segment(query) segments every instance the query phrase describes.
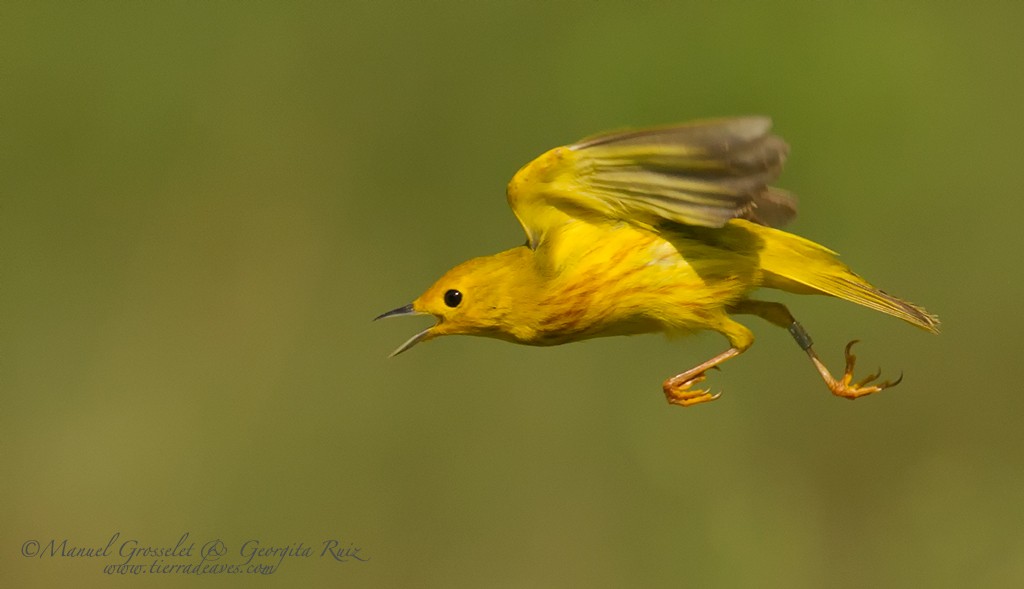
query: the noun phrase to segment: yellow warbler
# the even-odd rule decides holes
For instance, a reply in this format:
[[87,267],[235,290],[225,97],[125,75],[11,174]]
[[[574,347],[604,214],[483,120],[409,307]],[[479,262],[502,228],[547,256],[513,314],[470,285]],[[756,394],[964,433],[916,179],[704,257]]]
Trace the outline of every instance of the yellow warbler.
[[853,383],[854,358],[847,344],[845,373],[835,379],[813,350],[811,338],[783,304],[751,298],[755,288],[770,288],[794,293],[831,295],[889,314],[936,334],[939,320],[919,307],[880,291],[838,261],[836,253],[807,239],[776,229],[795,215],[796,201],[791,193],[767,185],[778,177],[789,150],[786,142],[770,133],[771,119],[754,116],[713,120],[600,135],[548,151],[518,171],[507,188],[508,202],[527,234],[527,244],[494,255],[472,259],[451,269],[413,303],[378,316],[433,314],[438,323],[407,340],[392,355],[403,352],[419,342],[452,334],[486,336],[528,345],[556,345],[595,337],[659,332],[682,334],[699,330],[716,330],[728,340],[730,349],[663,382],[663,390],[670,403],[687,406],[719,397],[693,385],[704,380],[706,372],[749,348],[755,340],[750,330],[733,319],[737,315],[750,313],[789,330],[835,395],[852,399],[882,390],[900,381],[875,383],[878,372]]

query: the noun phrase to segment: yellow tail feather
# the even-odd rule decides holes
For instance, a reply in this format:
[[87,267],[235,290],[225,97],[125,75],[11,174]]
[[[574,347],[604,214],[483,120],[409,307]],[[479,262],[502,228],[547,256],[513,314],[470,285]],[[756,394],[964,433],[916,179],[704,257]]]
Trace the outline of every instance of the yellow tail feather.
[[836,253],[814,242],[789,233],[740,220],[733,220],[759,236],[764,241],[760,254],[760,266],[764,273],[763,286],[803,294],[811,292],[827,294],[894,316],[933,333],[938,333],[939,319],[923,308],[888,294],[874,287],[837,259]]

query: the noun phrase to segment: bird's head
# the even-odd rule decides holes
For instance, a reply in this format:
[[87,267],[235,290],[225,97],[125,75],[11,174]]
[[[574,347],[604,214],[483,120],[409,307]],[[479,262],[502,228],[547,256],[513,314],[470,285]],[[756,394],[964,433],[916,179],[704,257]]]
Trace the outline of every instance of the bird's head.
[[380,315],[376,319],[409,315],[433,315],[437,320],[436,324],[416,334],[392,352],[391,357],[401,353],[418,343],[444,335],[476,335],[510,339],[508,314],[526,278],[522,273],[522,259],[529,250],[522,247],[491,256],[472,259],[453,268],[446,273],[413,302]]

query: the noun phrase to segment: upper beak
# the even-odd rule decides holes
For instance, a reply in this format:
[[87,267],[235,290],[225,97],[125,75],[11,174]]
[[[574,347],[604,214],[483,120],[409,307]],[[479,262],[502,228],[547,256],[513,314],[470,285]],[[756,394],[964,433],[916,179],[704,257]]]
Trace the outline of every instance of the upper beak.
[[374,318],[375,321],[381,319],[394,316],[415,315],[422,314],[414,309],[412,303],[386,312]]
[[[392,352],[389,357],[393,357],[407,350],[430,335],[432,327],[424,330],[413,336]],[[397,316],[416,315],[426,314],[414,309],[411,303],[402,307],[391,310],[380,315],[374,319],[375,321],[384,318]]]

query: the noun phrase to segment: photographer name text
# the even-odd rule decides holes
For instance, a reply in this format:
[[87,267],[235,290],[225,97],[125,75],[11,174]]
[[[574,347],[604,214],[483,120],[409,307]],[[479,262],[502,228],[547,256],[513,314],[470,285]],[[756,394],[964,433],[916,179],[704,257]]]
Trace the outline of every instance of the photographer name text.
[[25,558],[44,560],[55,559],[85,560],[103,562],[102,572],[109,575],[144,575],[153,574],[176,575],[245,574],[268,575],[276,573],[288,562],[311,560],[320,560],[338,564],[368,562],[369,558],[358,545],[335,538],[326,539],[310,544],[301,541],[284,544],[270,543],[251,538],[232,545],[220,538],[195,541],[187,531],[174,542],[151,544],[132,538],[124,538],[120,532],[115,532],[107,541],[94,544],[79,544],[68,539],[26,540],[21,544],[21,555]]

